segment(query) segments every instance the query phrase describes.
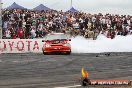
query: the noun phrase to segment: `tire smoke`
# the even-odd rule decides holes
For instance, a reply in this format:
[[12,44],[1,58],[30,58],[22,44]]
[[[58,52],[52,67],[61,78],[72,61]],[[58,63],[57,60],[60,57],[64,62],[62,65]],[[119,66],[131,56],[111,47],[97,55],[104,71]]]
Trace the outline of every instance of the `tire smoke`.
[[71,42],[69,43],[71,43],[72,53],[97,53],[112,52],[132,52],[132,37],[131,35],[125,36],[117,36],[113,39],[106,38],[104,35],[99,35],[97,39],[95,40],[90,40],[83,38],[85,37],[78,36],[74,38],[71,38]]

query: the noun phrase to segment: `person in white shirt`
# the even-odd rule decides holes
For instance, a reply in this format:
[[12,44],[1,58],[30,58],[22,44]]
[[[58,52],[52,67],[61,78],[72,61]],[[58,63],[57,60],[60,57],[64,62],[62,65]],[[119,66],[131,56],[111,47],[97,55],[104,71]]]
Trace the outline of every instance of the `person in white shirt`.
[[94,15],[92,18],[92,22],[95,23],[96,19]]
[[11,32],[8,28],[5,32],[5,35],[7,39],[10,39],[11,37]]
[[6,31],[8,26],[8,21],[5,21],[3,26],[3,30]]
[[75,22],[74,24],[73,22],[73,28],[75,29],[79,29],[79,23]]
[[32,39],[36,37],[36,29],[35,31],[34,27],[32,27],[30,33],[31,33],[31,37]]
[[25,20],[23,20],[22,27],[24,28],[26,24]]

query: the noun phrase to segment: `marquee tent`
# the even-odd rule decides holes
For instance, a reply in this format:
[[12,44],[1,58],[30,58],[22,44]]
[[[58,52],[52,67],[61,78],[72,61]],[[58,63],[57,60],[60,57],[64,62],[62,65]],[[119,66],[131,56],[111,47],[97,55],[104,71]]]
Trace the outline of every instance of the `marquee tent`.
[[74,12],[72,13],[77,12],[79,11],[74,8],[74,7],[70,7],[72,8],[67,11],[70,12]]
[[10,6],[5,9],[27,9],[23,7],[14,2],[11,6]]
[[34,8],[34,10],[40,11],[44,11],[49,10],[51,9],[47,7],[42,4],[40,4],[40,5]]

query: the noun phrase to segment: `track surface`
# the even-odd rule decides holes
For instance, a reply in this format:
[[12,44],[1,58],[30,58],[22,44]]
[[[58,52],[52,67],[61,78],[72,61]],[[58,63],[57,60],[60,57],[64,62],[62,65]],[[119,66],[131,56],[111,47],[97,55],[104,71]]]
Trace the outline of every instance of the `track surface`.
[[61,55],[49,55],[37,54],[30,53],[26,54],[0,54],[0,88],[52,88],[64,86],[70,86],[75,85],[73,84],[79,85],[78,80],[81,76],[81,72],[80,71],[83,66],[84,66],[87,71],[88,69],[90,79],[132,79],[132,53],[111,53],[110,57],[104,54],[81,54]]

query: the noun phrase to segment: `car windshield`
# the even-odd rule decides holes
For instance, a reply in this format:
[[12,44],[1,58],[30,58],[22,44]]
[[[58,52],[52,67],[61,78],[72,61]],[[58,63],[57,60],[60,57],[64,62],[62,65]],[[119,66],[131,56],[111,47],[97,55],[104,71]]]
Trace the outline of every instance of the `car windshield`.
[[52,35],[47,35],[46,38],[46,40],[50,40],[63,39],[68,39],[68,37],[66,35],[62,34],[50,34]]

